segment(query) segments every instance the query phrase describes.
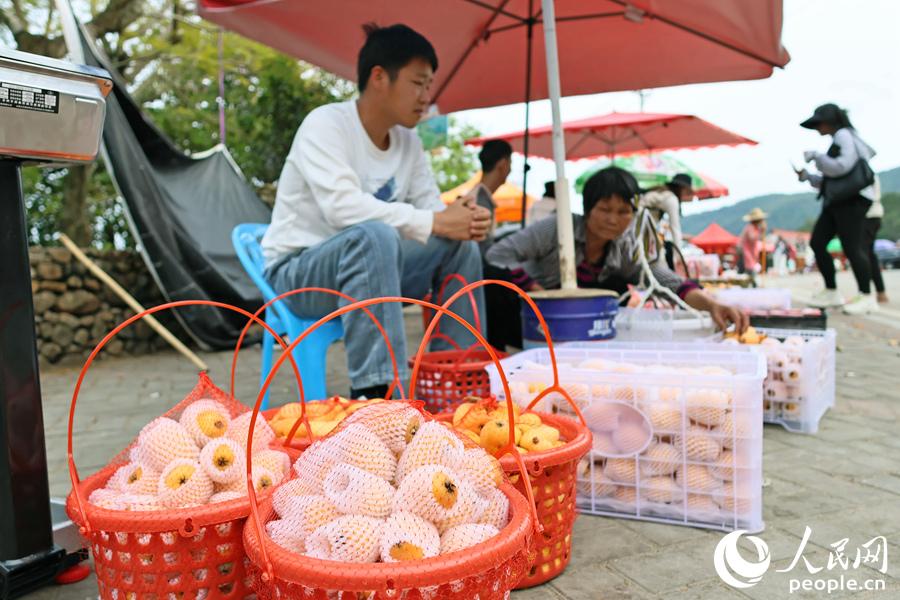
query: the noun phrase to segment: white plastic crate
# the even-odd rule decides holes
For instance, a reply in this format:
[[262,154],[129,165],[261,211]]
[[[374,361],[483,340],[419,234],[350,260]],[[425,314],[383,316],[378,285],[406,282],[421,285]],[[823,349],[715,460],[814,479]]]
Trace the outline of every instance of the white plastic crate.
[[[799,330],[756,328],[764,334],[783,343],[779,346],[751,345],[746,347],[766,355],[768,366],[768,375],[764,384],[764,422],[779,424],[789,431],[800,433],[815,434],[818,430],[819,422],[827,410],[835,405],[835,369],[836,333],[834,329],[823,330]],[[726,344],[731,349],[734,344]]]
[[785,310],[791,308],[791,293],[789,289],[775,288],[751,288],[731,287],[733,288],[715,289],[709,290],[719,302],[746,310]]
[[696,315],[684,310],[637,308],[620,308],[615,322],[616,332],[616,340],[625,341],[693,341],[699,339],[707,339],[714,333],[714,326],[708,314]]
[[[561,383],[583,411],[594,436],[594,448],[578,468],[578,508],[587,513],[726,530],[762,531],[762,384],[766,370],[764,357],[754,352],[696,349],[677,352],[651,349],[614,349],[615,342],[591,348],[561,347],[556,349]],[[515,402],[523,407],[553,382],[548,350],[543,348],[524,351],[501,361]],[[544,399],[538,409],[553,412],[566,411],[567,403],[556,393]],[[488,364],[492,393],[505,400],[505,395],[495,367]]]
[[[792,432],[810,434],[817,433],[819,423],[825,412],[835,404],[835,366],[836,330],[794,330],[756,327],[757,331],[782,342],[787,339],[803,340],[803,344],[793,348],[786,347],[774,351],[765,345],[747,345],[723,342],[720,334],[701,342],[626,342],[614,341],[604,343],[603,348],[626,350],[639,350],[656,349],[674,352],[719,351],[741,351],[762,353],[766,356],[768,371],[763,386],[763,422],[777,424]],[[569,348],[595,348],[599,342],[571,342],[562,346]]]
[[689,273],[689,277],[695,278],[706,277],[717,277],[721,269],[721,262],[719,256],[715,254],[703,254],[701,255],[695,255],[685,256],[684,258],[688,265]]

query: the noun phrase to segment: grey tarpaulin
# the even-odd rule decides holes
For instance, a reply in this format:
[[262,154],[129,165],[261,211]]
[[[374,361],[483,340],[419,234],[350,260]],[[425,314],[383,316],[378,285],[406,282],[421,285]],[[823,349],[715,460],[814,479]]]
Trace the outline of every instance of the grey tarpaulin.
[[[107,111],[103,140],[113,178],[126,204],[134,232],[140,242],[145,259],[167,300],[214,300],[233,304],[253,311],[262,304],[261,294],[243,270],[231,244],[231,232],[235,225],[246,222],[270,222],[271,212],[249,185],[225,148],[221,146],[199,155],[187,155],[178,149],[142,113],[128,93],[121,78],[90,40],[84,29],[79,27],[86,63],[106,69],[114,77],[114,91],[107,99]],[[177,309],[180,321],[200,344],[217,349],[232,347],[247,319],[235,313],[210,307],[187,307]]]

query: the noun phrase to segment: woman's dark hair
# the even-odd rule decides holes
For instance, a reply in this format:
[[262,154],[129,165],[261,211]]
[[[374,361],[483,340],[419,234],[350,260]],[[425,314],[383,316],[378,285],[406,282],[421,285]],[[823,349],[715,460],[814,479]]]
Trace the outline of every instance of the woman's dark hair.
[[482,169],[483,173],[491,172],[496,166],[499,161],[505,158],[510,158],[513,150],[510,144],[503,140],[490,140],[485,142],[478,156]]
[[414,59],[419,58],[429,63],[433,71],[437,72],[438,62],[435,50],[429,41],[419,33],[404,24],[397,24],[382,28],[373,23],[362,26],[367,38],[359,53],[357,69],[359,92],[364,91],[374,66],[381,66],[388,74],[392,81],[396,79],[398,71],[407,65]]
[[599,200],[609,198],[613,196],[619,196],[635,210],[635,198],[640,190],[636,179],[626,170],[614,166],[600,170],[590,177],[585,184],[582,194],[584,217],[588,216],[593,208]]

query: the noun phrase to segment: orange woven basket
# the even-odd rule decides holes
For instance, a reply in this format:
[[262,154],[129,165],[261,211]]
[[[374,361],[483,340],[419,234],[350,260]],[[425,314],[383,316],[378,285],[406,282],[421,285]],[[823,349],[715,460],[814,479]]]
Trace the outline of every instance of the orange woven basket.
[[[275,516],[271,502],[265,499],[257,506],[251,489],[251,515],[244,529],[244,543],[250,563],[248,567],[252,585],[260,600],[319,598],[357,599],[363,592],[370,599],[407,598],[446,598],[490,600],[507,598],[509,592],[524,574],[530,558],[529,547],[536,521],[530,483],[525,480],[526,499],[509,483],[504,482],[498,487],[510,501],[509,521],[499,534],[486,541],[461,551],[415,561],[394,563],[347,563],[296,555],[275,544],[265,532],[265,524]],[[313,325],[307,332],[329,320],[355,309],[386,302],[411,302],[429,306],[456,319],[485,344],[484,340],[472,326],[443,307],[408,298],[379,298],[356,303],[340,308]],[[259,392],[251,423],[251,428],[266,391],[283,360],[282,355]],[[514,435],[511,431],[507,452],[513,452]],[[511,459],[520,463],[524,474],[524,464],[517,455]],[[304,339],[302,335],[291,344],[296,345]],[[498,358],[495,353],[491,358],[499,365]]]
[[[536,304],[522,290],[510,283],[496,280],[486,280],[466,286],[445,302],[445,307],[472,288],[487,285],[499,285],[517,292],[535,313],[545,334],[554,377],[554,384],[541,391],[524,410],[529,410],[548,394],[556,393],[570,404],[579,420],[537,412],[542,421],[558,429],[566,444],[557,448],[522,455],[529,477],[529,483],[516,473],[518,462],[510,455],[503,455],[500,460],[505,472],[520,491],[530,484],[533,494],[538,522],[542,529],[533,542],[533,553],[526,576],[517,584],[517,589],[535,586],[554,578],[565,570],[571,555],[572,530],[576,516],[576,492],[577,464],[592,448],[592,436],[579,409],[567,391],[560,386],[555,354],[549,330]],[[436,328],[432,322],[427,329],[420,350],[421,355],[428,336]],[[452,412],[438,417],[452,422]],[[507,399],[511,398],[504,378],[504,389]],[[510,409],[510,424],[515,423]],[[415,382],[416,374],[415,369],[411,380]],[[488,392],[481,396],[487,398]]]
[[[412,369],[418,363],[418,375],[413,393],[417,399],[424,401],[426,410],[435,414],[451,410],[468,396],[487,397],[490,393],[490,379],[484,367],[492,362],[491,355],[477,344],[467,349],[462,349],[454,340],[439,331],[440,317],[426,305],[423,309],[423,324],[425,332],[425,342],[438,337],[447,342],[453,349],[424,353],[408,360],[408,364]],[[437,304],[442,303],[447,284],[454,280],[459,281],[465,288],[468,284],[464,278],[458,274],[450,274],[444,281],[437,295]],[[481,324],[474,296],[469,291],[468,296],[473,308],[475,327],[481,332]],[[496,355],[503,359],[508,355],[504,352],[493,349]],[[457,293],[451,301],[443,303],[446,308],[461,294]]]
[[[462,350],[433,351],[425,354],[419,364],[420,375],[415,388],[415,397],[424,401],[426,410],[435,414],[453,409],[468,396],[484,397],[490,395],[490,379],[484,367],[492,361],[487,351],[474,349]],[[497,356],[503,358],[508,355],[504,352],[496,351]],[[415,360],[411,358],[408,363],[411,368],[414,364]]]
[[[97,473],[80,481],[74,461],[73,446],[74,413],[81,386],[88,369],[100,350],[121,330],[148,314],[175,307],[202,305],[232,310],[254,319],[251,313],[227,304],[209,301],[182,301],[160,305],[133,316],[112,330],[96,347],[86,361],[78,377],[70,407],[68,426],[68,461],[73,487],[66,501],[66,513],[77,524],[93,555],[101,600],[228,599],[242,599],[251,595],[250,581],[245,569],[247,561],[242,542],[243,525],[251,509],[248,497],[191,508],[138,512],[105,509],[89,503],[87,499],[93,491],[103,487],[118,468],[127,462],[130,446]],[[197,399],[213,399],[227,408],[232,417],[248,411],[246,407],[214,385],[205,373],[200,373],[198,384],[186,398],[162,416],[175,416]],[[301,388],[299,374],[293,364]]]
[[[589,452],[592,442],[590,430],[584,425],[568,417],[535,412],[544,423],[558,429],[566,444],[554,449],[527,453],[522,456],[533,492],[537,517],[543,531],[535,536],[532,545],[532,558],[525,576],[515,588],[519,589],[533,587],[556,577],[564,571],[569,561],[571,552],[571,533],[577,513],[576,506],[576,491],[577,465],[580,459]],[[505,455],[500,460],[504,471],[519,492],[524,494],[525,484],[518,471],[519,467],[510,455]],[[452,422],[452,412],[436,416],[439,421]]]
[[[576,492],[577,464],[591,449],[592,437],[588,427],[570,418],[537,412],[542,422],[558,429],[566,444],[550,450],[527,453],[523,457],[533,491],[538,521],[542,526],[544,532],[535,536],[532,547],[534,558],[524,578],[517,584],[517,589],[535,586],[554,578],[563,572],[568,564],[571,553],[571,535],[576,515]],[[518,490],[524,489],[524,480],[516,473],[518,466],[507,456],[503,456],[500,463]]]

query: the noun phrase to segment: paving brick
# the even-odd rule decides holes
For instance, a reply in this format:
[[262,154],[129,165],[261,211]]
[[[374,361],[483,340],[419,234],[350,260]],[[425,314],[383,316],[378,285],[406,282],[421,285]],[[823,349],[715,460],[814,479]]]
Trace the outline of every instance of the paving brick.
[[[768,544],[774,564],[758,585],[739,592],[719,581],[712,564],[713,550],[724,533],[677,526],[618,519],[585,516],[576,520],[571,565],[563,575],[543,586],[514,593],[513,600],[616,599],[714,600],[734,598],[767,599],[788,597],[787,574],[773,574],[791,561],[807,524],[814,529],[808,557],[822,564],[827,558],[828,545],[848,536],[855,545],[878,535],[889,536],[891,560],[900,555],[896,542],[900,533],[900,455],[900,439],[896,428],[900,418],[900,389],[895,380],[900,368],[899,350],[888,342],[900,336],[900,321],[894,323],[829,314],[829,324],[838,330],[837,403],[823,418],[818,435],[793,434],[776,425],[764,427],[764,477],[770,482],[763,492],[766,530],[757,535]],[[86,476],[102,466],[134,437],[144,424],[180,400],[197,383],[195,367],[173,351],[165,350],[149,356],[105,358],[96,362],[86,377],[77,412],[75,445],[80,471]],[[70,491],[65,446],[69,403],[80,365],[46,367],[41,374],[51,494],[63,497]],[[243,349],[237,362],[236,396],[248,403],[255,400],[259,386],[260,348]],[[95,582],[91,579],[73,586],[50,587],[25,597],[29,600],[78,600],[97,597]],[[346,394],[349,387],[342,344],[334,344],[328,351],[327,389],[330,394]],[[900,568],[891,566],[886,579],[887,591],[833,594],[828,597],[880,600],[900,597]],[[217,386],[228,389],[232,352],[201,353]],[[271,388],[273,405],[297,399],[296,383],[287,365],[276,376]],[[807,292],[819,284],[818,276],[802,276],[773,281],[769,284]],[[421,320],[416,310],[404,310],[409,337],[408,350],[415,351],[421,334]],[[886,272],[888,288],[900,290],[900,272]],[[839,286],[851,290],[847,274],[839,275]],[[882,576],[867,567],[861,573],[867,577]],[[750,547],[742,540],[743,555],[750,557]],[[791,597],[821,598],[821,593]]]

